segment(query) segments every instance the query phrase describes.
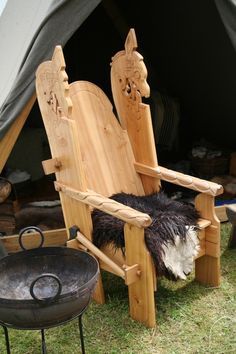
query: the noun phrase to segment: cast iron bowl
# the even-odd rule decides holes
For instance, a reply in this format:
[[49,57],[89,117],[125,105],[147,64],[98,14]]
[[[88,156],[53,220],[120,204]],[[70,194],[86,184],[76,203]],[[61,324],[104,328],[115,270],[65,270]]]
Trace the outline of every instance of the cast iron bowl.
[[98,262],[93,256],[86,252],[64,247],[46,247],[24,251],[4,257],[0,261],[0,322],[9,327],[24,329],[35,329],[48,328],[66,322],[79,315],[86,308],[89,303],[98,278],[99,270]]

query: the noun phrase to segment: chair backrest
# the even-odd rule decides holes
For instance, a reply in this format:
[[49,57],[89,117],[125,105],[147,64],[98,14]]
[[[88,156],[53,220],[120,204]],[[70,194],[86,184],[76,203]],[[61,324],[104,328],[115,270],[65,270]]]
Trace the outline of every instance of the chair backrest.
[[72,111],[72,119],[76,120],[79,134],[79,143],[81,152],[82,164],[85,175],[87,188],[95,191],[105,196],[109,196],[122,191],[128,193],[132,193],[137,195],[144,194],[142,183],[139,176],[136,172],[133,165],[134,161],[134,157],[131,145],[126,130],[122,129],[112,111],[112,106],[108,99],[101,89],[91,83],[82,81],[78,81],[70,85],[69,90],[69,95],[72,101],[73,108]]
[[149,89],[146,81],[147,71],[141,55],[136,50],[135,35],[132,29],[126,40],[125,51],[119,52],[113,59],[111,73],[113,95],[120,121],[120,123],[113,113],[111,104],[101,89],[92,83],[84,81],[78,81],[69,85],[67,75],[65,71],[65,63],[61,47],[56,47],[52,60],[42,63],[39,67],[36,74],[36,86],[38,99],[49,141],[52,157],[59,160],[60,164],[56,171],[56,177],[58,181],[78,190],[83,191],[90,189],[105,196],[120,192],[132,193],[138,195],[142,195],[159,190],[159,181],[151,177],[140,177],[134,167],[134,161],[147,164],[153,167],[157,167],[157,161],[149,106],[142,103],[141,96],[147,96]]

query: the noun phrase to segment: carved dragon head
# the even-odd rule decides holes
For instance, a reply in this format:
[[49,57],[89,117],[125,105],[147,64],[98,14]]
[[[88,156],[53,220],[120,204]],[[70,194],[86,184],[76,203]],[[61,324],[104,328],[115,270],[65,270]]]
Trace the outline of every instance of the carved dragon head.
[[147,78],[147,70],[143,60],[143,57],[136,51],[137,47],[137,42],[135,33],[134,29],[131,29],[128,34],[125,44],[125,50],[117,53],[112,59],[112,69],[124,95],[128,96],[135,101],[138,97],[140,101],[142,97],[149,97],[150,93],[150,89],[148,84],[146,80]]

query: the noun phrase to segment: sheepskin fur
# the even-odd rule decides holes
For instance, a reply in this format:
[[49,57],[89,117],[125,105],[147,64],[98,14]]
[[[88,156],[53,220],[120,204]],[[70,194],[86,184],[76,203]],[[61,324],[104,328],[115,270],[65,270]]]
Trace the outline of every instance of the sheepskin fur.
[[[152,224],[145,229],[145,239],[146,245],[153,259],[158,276],[165,276],[171,280],[185,279],[187,274],[192,271],[194,258],[197,254],[199,249],[199,243],[197,235],[197,222],[199,215],[193,205],[170,199],[162,192],[145,196],[136,196],[131,194],[119,193],[110,197],[116,201],[140,211],[148,214],[152,219]],[[93,240],[95,245],[100,248],[108,244],[112,243],[115,248],[121,248],[125,255],[125,247],[123,230],[124,222],[99,210],[94,210],[92,214],[93,224]]]

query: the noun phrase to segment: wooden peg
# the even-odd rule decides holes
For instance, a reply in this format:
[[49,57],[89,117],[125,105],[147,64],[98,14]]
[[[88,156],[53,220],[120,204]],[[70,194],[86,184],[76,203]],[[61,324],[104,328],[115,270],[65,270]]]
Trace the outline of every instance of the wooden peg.
[[56,158],[52,158],[54,159],[51,159],[43,161],[42,162],[43,169],[45,174],[48,175],[54,173],[55,173],[61,170],[62,165],[61,161]]
[[133,264],[135,265],[129,266],[124,265],[123,268],[125,272],[125,284],[128,285],[132,284],[133,283],[140,279],[141,271],[138,264]]

